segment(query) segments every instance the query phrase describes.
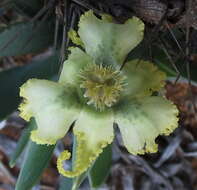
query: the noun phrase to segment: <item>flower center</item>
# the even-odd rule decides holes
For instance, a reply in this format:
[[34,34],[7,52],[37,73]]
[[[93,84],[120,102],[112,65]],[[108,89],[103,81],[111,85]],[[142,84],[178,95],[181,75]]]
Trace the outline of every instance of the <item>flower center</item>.
[[110,66],[106,67],[104,67],[101,65],[91,64],[93,65],[88,65],[85,69],[81,71],[80,75],[81,81],[80,87],[84,89],[85,89],[84,97],[88,98],[88,100],[87,104],[93,104],[97,109],[104,110],[105,107],[110,107],[117,102],[120,96],[121,91],[125,90],[124,89],[125,83],[125,78],[120,72],[115,70],[111,67]]

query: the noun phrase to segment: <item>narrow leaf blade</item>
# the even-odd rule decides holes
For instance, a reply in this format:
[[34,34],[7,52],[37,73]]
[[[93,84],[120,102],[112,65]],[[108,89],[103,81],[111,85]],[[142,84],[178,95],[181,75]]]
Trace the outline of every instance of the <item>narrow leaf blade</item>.
[[43,145],[39,145],[31,141],[30,142],[28,149],[26,153],[26,157],[24,161],[23,165],[18,178],[15,190],[28,190],[32,188],[38,180],[40,177],[43,171],[49,162],[52,156],[55,145],[49,145],[51,146]]
[[25,15],[28,16],[32,17],[33,16],[40,10],[43,5],[42,1],[40,0],[27,0],[29,1],[25,0],[13,0],[13,2],[15,6],[16,9],[20,11],[18,12],[20,12]]
[[12,56],[21,55],[29,53],[35,53],[47,48],[48,47],[52,44],[53,40],[53,36],[54,30],[53,32],[52,22],[37,22],[33,23],[29,22],[30,23],[18,23],[10,26],[2,31],[1,30],[0,37],[0,57],[5,56]]
[[64,189],[68,190],[72,190],[73,180],[72,178],[66,178],[62,176],[61,175],[60,181],[60,185],[58,190],[66,190]]
[[27,127],[24,129],[22,134],[20,138],[16,148],[12,155],[9,163],[10,167],[14,167],[16,163],[17,160],[23,151],[27,144],[29,140],[31,132],[35,127],[36,123],[35,125],[35,120],[31,120]]
[[0,84],[1,88],[0,93],[0,106],[1,104],[0,113],[0,120],[3,119],[17,108],[20,101],[19,94],[19,87],[30,78],[33,78],[48,79],[52,77],[56,74],[58,73],[59,66],[58,61],[58,56],[56,55],[52,55],[52,56],[45,58],[41,60],[33,61],[29,64],[21,67],[18,67],[7,70],[0,72]]
[[89,172],[89,179],[91,187],[92,188],[97,188],[104,182],[108,175],[111,167],[112,157],[112,145],[108,145],[103,151],[103,152],[97,159],[93,165]]
[[[72,179],[73,178],[68,178],[61,176],[60,181],[60,183],[59,190],[78,190],[78,189],[85,179],[86,179],[88,171],[87,173],[87,171],[83,173],[79,176]],[[73,140],[72,155],[72,167],[73,169],[75,165],[76,155],[77,141],[76,136],[73,136]]]

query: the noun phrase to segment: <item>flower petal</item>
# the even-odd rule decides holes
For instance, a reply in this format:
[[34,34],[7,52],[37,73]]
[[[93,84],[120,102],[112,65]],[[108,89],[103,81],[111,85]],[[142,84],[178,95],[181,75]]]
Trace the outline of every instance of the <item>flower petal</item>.
[[178,117],[177,119],[178,111],[176,106],[166,99],[162,97],[151,96],[153,97],[147,97],[131,102],[130,103],[126,102],[121,105],[117,106],[116,109],[115,121],[118,125],[120,129],[122,136],[124,144],[129,152],[133,154],[143,154],[146,152],[156,152],[158,148],[155,142],[156,137],[161,134],[168,135],[178,126]]
[[62,85],[58,83],[46,80],[30,79],[21,87],[20,92],[20,96],[24,98],[24,101],[19,108],[21,117],[28,121],[31,117],[35,117],[37,125],[37,129],[32,132],[31,136],[32,140],[39,144],[55,144],[57,140],[63,137],[68,130],[70,126],[77,117],[79,110],[79,103],[78,98],[75,94],[71,88],[66,88]]
[[89,166],[95,161],[98,156],[102,151],[103,148],[112,142],[114,136],[113,131],[113,117],[111,112],[97,112],[89,108],[85,108],[81,113],[79,116],[78,120],[76,122],[73,130],[77,138],[77,145],[75,165],[73,171],[70,171],[64,170],[63,165],[63,161],[69,158],[69,155],[67,151],[63,152],[58,159],[58,169],[61,174],[67,177],[74,177],[79,175],[88,169]]
[[71,48],[71,53],[68,58],[64,63],[62,71],[60,77],[59,82],[63,84],[67,84],[76,86],[77,84],[78,86],[78,81],[80,70],[84,68],[87,64],[92,64],[92,60],[91,57],[81,50],[82,49],[76,48]]
[[133,60],[126,63],[122,71],[127,78],[127,80],[128,86],[127,84],[125,94],[131,97],[139,97],[151,95],[153,91],[157,91],[161,89],[165,84],[165,80],[166,76],[164,72],[160,71],[156,66],[147,61],[137,60]]
[[71,39],[72,43],[79,46],[84,47],[83,43],[77,33],[74,29],[70,29],[68,33],[68,37]]
[[143,37],[144,25],[142,21],[135,17],[134,17],[123,24],[117,24],[113,23],[107,19],[102,19],[104,20],[99,19],[94,15],[92,11],[89,11],[82,15],[79,24],[79,29],[78,33],[85,46],[86,52],[90,55],[95,58],[98,63],[102,62],[107,65],[112,64],[122,64],[125,58],[129,52],[139,44]]

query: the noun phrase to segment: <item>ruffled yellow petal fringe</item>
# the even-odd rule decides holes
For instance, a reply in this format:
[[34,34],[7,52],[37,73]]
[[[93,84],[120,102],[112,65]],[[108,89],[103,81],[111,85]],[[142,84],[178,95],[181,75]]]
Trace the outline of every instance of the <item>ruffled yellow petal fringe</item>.
[[75,30],[71,29],[70,31],[69,29],[68,36],[75,45],[80,45],[78,46],[84,47],[84,45],[80,38]]
[[133,154],[137,154],[152,153],[157,152],[159,146],[155,143],[155,139],[160,135],[169,135],[178,125],[178,111],[175,105],[166,99],[162,97],[157,97],[154,96],[142,98],[138,100],[134,100],[129,102],[129,100],[115,109],[116,114],[115,121],[118,125],[123,139],[124,144],[129,152]]
[[113,137],[111,137],[111,140],[105,142],[105,141],[99,143],[97,146],[96,151],[95,149],[92,153],[91,151],[87,153],[85,150],[86,150],[86,138],[83,133],[78,133],[76,134],[78,145],[76,153],[76,161],[74,165],[74,169],[72,171],[66,170],[64,169],[63,162],[69,159],[70,159],[71,153],[66,150],[62,152],[58,158],[57,162],[57,166],[59,173],[61,173],[63,176],[72,178],[80,175],[88,169],[96,159],[103,151],[103,150],[107,145],[112,143],[113,139]]
[[19,107],[20,112],[20,116],[24,119],[28,121],[32,117],[34,117],[37,125],[37,129],[31,132],[31,139],[38,144],[55,144],[57,140],[62,138],[67,132],[72,123],[76,120],[80,110],[81,110],[79,99],[77,94],[73,90],[73,89],[68,86],[67,88],[59,83],[46,80],[30,79],[21,87],[20,92],[20,96],[24,98],[24,102]]
[[138,98],[151,95],[153,92],[158,91],[162,88],[163,88],[165,84],[166,74],[158,69],[156,66],[151,63],[147,61],[139,60],[134,60],[127,62],[123,68],[122,72],[127,78],[126,82],[128,84],[126,89],[125,90],[124,94],[129,97],[132,98],[138,97]]
[[79,48],[75,47],[70,49],[71,52],[67,60],[64,62],[60,77],[59,82],[64,85],[71,85],[77,87],[75,88],[79,88],[79,79],[80,71],[89,64],[93,64],[92,58]]
[[74,163],[74,167],[72,171],[68,171],[63,168],[63,162],[67,159],[69,159],[69,155],[68,151],[64,151],[60,156],[58,159],[57,165],[59,172],[63,175],[67,177],[73,177],[77,176],[81,174],[88,169],[98,156],[103,150],[103,148],[112,143],[114,135],[113,132],[113,118],[112,114],[108,112],[103,112],[105,113],[98,112],[98,113],[92,110],[85,109],[81,113],[74,127],[74,133],[76,137],[77,144],[76,153],[76,159]]
[[123,24],[112,23],[112,20],[103,15],[103,20],[96,17],[93,13],[93,11],[89,11],[80,17],[79,28],[78,33],[85,47],[86,52],[95,59],[96,63],[101,63],[110,65],[114,65],[118,67],[122,64],[124,60],[128,53],[140,43],[143,38],[144,26],[143,22],[139,18],[134,17],[130,19]]

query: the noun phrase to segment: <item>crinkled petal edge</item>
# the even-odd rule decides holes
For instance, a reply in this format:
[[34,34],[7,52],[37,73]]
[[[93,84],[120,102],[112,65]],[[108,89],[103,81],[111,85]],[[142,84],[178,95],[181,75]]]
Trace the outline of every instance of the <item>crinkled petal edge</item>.
[[56,144],[57,140],[57,138],[55,139],[50,138],[42,140],[44,139],[38,137],[40,136],[38,135],[39,131],[38,130],[34,130],[32,131],[31,132],[31,140],[37,143],[37,144],[44,145],[51,145]]
[[112,143],[114,136],[112,136],[108,142],[106,141],[100,142],[97,148],[94,152],[91,153],[91,156],[89,156],[88,163],[85,163],[81,162],[80,155],[84,154],[84,147],[85,137],[83,133],[81,132],[75,132],[74,130],[74,134],[76,135],[78,145],[76,153],[76,160],[75,167],[73,171],[65,170],[63,166],[63,162],[69,159],[71,155],[67,150],[63,151],[58,158],[57,162],[57,166],[58,170],[63,176],[72,178],[78,176],[87,170],[96,159],[103,151],[103,147],[104,149],[107,145]]
[[169,101],[171,104],[173,109],[173,113],[174,117],[173,116],[172,124],[169,126],[164,127],[164,129],[161,134],[162,135],[166,135],[166,136],[171,134],[178,126],[178,120],[179,122],[178,114],[179,116],[179,111],[176,105],[170,101]]
[[[171,125],[166,125],[168,126],[163,127],[163,131],[161,131],[161,133],[156,136],[155,135],[155,140],[158,136],[163,135],[167,136],[170,135],[178,126],[179,117],[178,119],[179,112],[176,106],[176,105],[171,102],[170,102],[172,106],[173,110],[173,119],[171,123]],[[138,154],[142,155],[146,153],[156,153],[158,150],[158,145],[159,144],[155,143],[150,146],[144,146],[146,147],[142,150],[139,150],[139,152],[133,153],[132,154],[136,155]]]
[[23,99],[19,106],[18,111],[19,109],[20,113],[19,116],[24,119],[24,120],[29,121],[32,116],[32,115],[29,109],[28,108],[29,104],[28,106],[28,101],[25,97],[25,93],[24,90],[29,83],[30,80],[34,80],[32,79],[29,80],[20,87],[20,97],[23,97]]

